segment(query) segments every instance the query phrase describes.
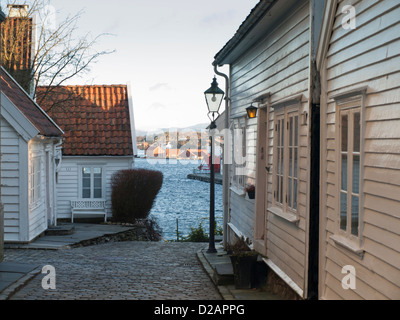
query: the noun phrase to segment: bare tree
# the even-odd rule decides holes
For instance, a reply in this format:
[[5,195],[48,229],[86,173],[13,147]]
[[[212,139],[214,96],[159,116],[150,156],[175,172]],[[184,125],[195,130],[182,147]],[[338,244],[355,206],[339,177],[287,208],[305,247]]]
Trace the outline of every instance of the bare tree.
[[[16,5],[16,0],[9,0],[8,5],[14,5],[14,10],[21,10],[13,16],[8,17],[3,24],[2,33],[2,65],[20,84],[26,91],[36,98],[39,105],[50,95],[69,80],[75,77],[80,76],[90,71],[90,65],[97,61],[99,57],[114,52],[112,51],[96,51],[95,47],[98,41],[104,34],[93,37],[89,34],[78,35],[78,23],[84,13],[81,11],[60,21],[56,21],[56,11],[50,4],[49,0],[30,0],[29,7]],[[40,85],[42,87],[39,94],[36,88]]]

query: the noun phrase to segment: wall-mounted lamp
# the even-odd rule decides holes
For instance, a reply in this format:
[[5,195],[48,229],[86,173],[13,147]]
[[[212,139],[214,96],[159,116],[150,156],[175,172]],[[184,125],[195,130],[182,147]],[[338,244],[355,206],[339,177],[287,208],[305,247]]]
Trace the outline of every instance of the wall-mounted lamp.
[[302,114],[302,125],[307,125],[308,115],[307,111],[304,111]]
[[257,114],[258,108],[257,108],[252,105],[250,107],[246,108],[247,113],[248,117],[248,118],[252,119],[256,118]]

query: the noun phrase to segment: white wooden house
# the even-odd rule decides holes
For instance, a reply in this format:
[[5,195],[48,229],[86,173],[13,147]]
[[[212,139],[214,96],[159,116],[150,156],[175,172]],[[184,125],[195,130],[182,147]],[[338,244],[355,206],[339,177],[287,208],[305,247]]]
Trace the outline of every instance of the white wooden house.
[[[106,219],[112,216],[111,203],[111,179],[114,173],[120,170],[133,168],[136,151],[136,139],[132,103],[129,86],[123,85],[95,85],[91,86],[66,86],[54,88],[42,103],[43,107],[55,120],[65,132],[62,161],[57,172],[57,219],[74,219],[76,213],[76,218],[84,218],[102,216]],[[38,87],[38,98],[47,91],[47,87]]]
[[[326,7],[317,62],[321,77],[321,167],[320,236],[319,295],[321,299],[400,299],[400,37],[400,1],[387,0],[377,1],[346,1],[329,0]],[[350,269],[354,272],[354,287],[342,287],[342,281]]]
[[[240,27],[236,34],[215,57],[214,65],[230,65],[230,116],[231,126],[235,131],[233,135],[234,150],[243,149],[243,153],[235,152],[231,166],[230,213],[228,224],[229,238],[242,236],[250,240],[254,248],[268,258],[264,260],[272,271],[278,274],[300,297],[305,298],[311,294],[311,280],[308,275],[310,254],[310,196],[311,180],[310,165],[311,161],[312,99],[313,84],[310,80],[312,71],[312,53],[315,42],[314,34],[319,25],[323,7],[316,2],[307,0],[297,1],[260,1]],[[247,119],[246,108],[253,104],[259,108],[257,119]],[[246,194],[245,187],[249,184],[256,185],[256,199],[251,201]],[[237,155],[245,157],[245,164],[237,160]]]
[[30,97],[2,67],[0,71],[1,103],[1,182],[2,186],[1,200],[4,206],[4,242],[29,242],[39,236],[50,226],[55,224],[56,209],[55,202],[55,174],[57,161],[60,157],[59,148],[61,144],[63,131],[57,125]]
[[[400,115],[399,111],[400,41],[400,6],[397,0],[357,1],[348,0],[306,1],[277,0],[273,1],[260,1],[240,27],[236,34],[215,57],[214,66],[230,65],[230,128],[237,129],[238,134],[233,136],[234,150],[244,150],[240,155],[246,157],[245,165],[234,161],[230,168],[229,218],[227,231],[229,240],[242,236],[250,240],[254,249],[262,254],[268,267],[301,298],[338,299],[400,299],[400,293],[400,159]],[[244,187],[249,183],[256,185],[256,198],[253,202],[245,196]],[[259,107],[257,120],[247,119],[245,109],[252,104]]]

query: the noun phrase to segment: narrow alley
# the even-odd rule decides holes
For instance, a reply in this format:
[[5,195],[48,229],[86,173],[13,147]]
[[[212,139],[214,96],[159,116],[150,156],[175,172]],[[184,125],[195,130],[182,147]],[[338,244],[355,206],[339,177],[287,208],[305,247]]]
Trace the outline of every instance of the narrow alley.
[[[194,243],[132,242],[113,242],[100,245],[61,250],[5,250],[5,262],[10,261],[37,265],[39,272],[35,277],[9,298],[12,300],[135,300],[221,300],[222,298],[200,263],[197,259],[196,252],[205,246],[202,244]],[[56,290],[42,289],[42,281],[46,274],[41,274],[41,268],[49,264],[55,268]]]

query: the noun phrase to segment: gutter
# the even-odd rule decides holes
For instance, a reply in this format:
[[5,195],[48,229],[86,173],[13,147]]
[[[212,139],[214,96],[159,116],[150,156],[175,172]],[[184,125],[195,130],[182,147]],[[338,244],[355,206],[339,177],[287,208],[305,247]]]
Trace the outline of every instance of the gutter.
[[214,58],[215,60],[213,64],[220,66],[224,64],[223,61],[239,44],[253,29],[257,25],[279,0],[261,0],[252,10],[244,22],[240,26],[236,33],[220,51],[216,54]]

